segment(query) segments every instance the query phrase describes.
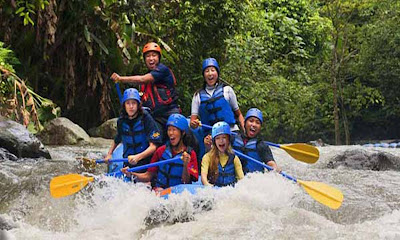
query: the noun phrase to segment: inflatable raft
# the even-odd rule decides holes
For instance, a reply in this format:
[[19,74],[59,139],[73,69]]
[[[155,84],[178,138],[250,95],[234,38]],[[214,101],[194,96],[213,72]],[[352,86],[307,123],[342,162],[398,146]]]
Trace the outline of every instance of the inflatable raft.
[[374,147],[391,148],[400,148],[400,142],[393,142],[391,143],[370,143],[362,145],[365,147]]

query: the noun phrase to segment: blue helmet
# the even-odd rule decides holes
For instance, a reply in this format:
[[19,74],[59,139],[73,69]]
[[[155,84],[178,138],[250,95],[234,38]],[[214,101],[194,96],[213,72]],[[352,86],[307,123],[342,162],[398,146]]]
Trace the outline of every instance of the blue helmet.
[[122,100],[122,104],[123,104],[128,100],[132,99],[137,101],[140,105],[141,102],[139,93],[137,89],[133,88],[129,88],[125,90],[123,96]]
[[222,134],[228,134],[229,136],[231,135],[230,126],[225,122],[221,121],[214,124],[212,128],[212,139],[214,140],[215,137]]
[[187,119],[182,115],[180,114],[171,114],[168,119],[167,123],[166,124],[167,128],[169,126],[173,126],[181,130],[182,131],[187,132],[189,127]]
[[202,72],[204,75],[204,72],[207,67],[214,66],[216,69],[219,75],[220,70],[219,65],[216,59],[214,58],[208,58],[204,60],[202,64]]
[[251,108],[251,110],[250,108],[246,114],[245,118],[245,122],[249,117],[255,117],[259,119],[262,125],[263,121],[263,116],[261,111],[257,108]]

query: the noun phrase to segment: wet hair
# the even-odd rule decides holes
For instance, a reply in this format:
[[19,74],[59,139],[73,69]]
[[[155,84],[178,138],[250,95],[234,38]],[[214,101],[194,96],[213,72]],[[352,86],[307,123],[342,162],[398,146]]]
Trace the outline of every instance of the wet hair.
[[195,152],[197,157],[198,162],[200,158],[200,149],[199,144],[193,133],[189,128],[187,132],[185,134],[184,138],[182,139],[185,146],[191,147]]

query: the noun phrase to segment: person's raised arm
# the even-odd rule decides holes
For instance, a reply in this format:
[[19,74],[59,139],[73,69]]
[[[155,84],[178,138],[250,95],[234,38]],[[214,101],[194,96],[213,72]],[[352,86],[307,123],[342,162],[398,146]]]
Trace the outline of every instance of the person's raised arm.
[[197,129],[195,128],[199,127],[200,122],[199,117],[199,113],[200,99],[199,94],[194,94],[192,101],[191,108],[190,126],[193,129]]
[[149,73],[142,75],[125,76],[121,76],[116,73],[113,73],[111,77],[115,82],[129,83],[138,84],[145,84],[154,82],[154,78],[151,73]]

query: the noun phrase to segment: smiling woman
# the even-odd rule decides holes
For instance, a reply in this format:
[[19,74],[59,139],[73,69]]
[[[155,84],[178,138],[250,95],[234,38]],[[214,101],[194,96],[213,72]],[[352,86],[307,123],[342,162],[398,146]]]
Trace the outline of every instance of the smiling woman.
[[239,159],[233,152],[230,141],[231,135],[230,126],[225,122],[219,122],[214,124],[212,128],[212,143],[213,145],[210,151],[204,155],[201,165],[201,180],[204,185],[214,185],[219,187],[233,185],[239,180],[243,178],[244,176],[241,163]]
[[166,144],[157,149],[151,160],[152,163],[163,161],[173,158],[180,157],[183,161],[163,165],[159,167],[155,167],[149,168],[147,172],[143,173],[132,173],[138,181],[145,182],[152,182],[152,185],[156,191],[161,191],[170,187],[185,183],[185,184],[197,181],[198,177],[198,168],[196,152],[192,149],[195,147],[190,145],[188,123],[185,117],[180,114],[172,114],[168,119],[167,126],[168,140]]
[[[190,125],[194,130],[200,126],[200,122],[207,125],[212,125],[220,121],[226,122],[230,127],[231,131],[240,131],[235,121],[238,121],[242,130],[244,130],[244,119],[239,107],[235,92],[231,87],[221,82],[219,77],[220,71],[219,65],[216,59],[212,58],[208,58],[203,61],[202,68],[203,79],[204,79],[203,87],[196,92],[193,97],[191,107],[191,112]],[[198,130],[196,136],[202,150],[205,148],[204,143],[204,139],[208,140],[209,130],[199,132]]]
[[[192,100],[190,124],[192,128],[197,128],[199,125],[199,120],[205,124],[212,125],[220,121],[223,121],[227,123],[231,126],[231,130],[235,131],[239,130],[236,124],[236,119],[238,120],[242,129],[244,129],[244,118],[239,108],[236,96],[232,88],[229,86],[222,83],[219,78],[220,70],[218,62],[213,58],[208,58],[203,61],[202,70],[204,81],[203,87],[195,93]],[[202,142],[201,138],[198,142]]]

